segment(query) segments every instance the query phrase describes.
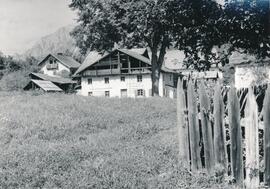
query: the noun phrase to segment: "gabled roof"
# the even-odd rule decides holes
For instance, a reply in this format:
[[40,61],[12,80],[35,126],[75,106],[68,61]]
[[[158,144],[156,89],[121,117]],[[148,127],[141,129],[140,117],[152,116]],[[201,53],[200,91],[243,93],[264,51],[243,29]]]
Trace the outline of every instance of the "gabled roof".
[[75,83],[77,82],[70,80],[72,79],[59,77],[54,77],[39,73],[30,73],[30,77],[33,78],[33,76],[34,76],[42,80],[54,82],[52,83],[66,84],[70,84]]
[[142,55],[135,52],[136,50],[119,49],[115,49],[110,53],[105,53],[102,57],[102,55],[95,51],[90,52],[83,63],[80,67],[75,73],[74,76],[75,76],[83,71],[89,67],[95,64],[99,61],[107,57],[111,54],[117,51],[121,52],[128,55],[145,63],[151,65],[151,60],[143,56]]
[[50,56],[54,57],[56,59],[64,65],[68,67],[69,68],[78,68],[82,65],[80,63],[73,59],[74,58],[58,53],[60,54],[50,54],[43,59],[38,65],[40,65],[44,63]]
[[42,89],[47,92],[63,92],[63,90],[61,89],[53,83],[50,81],[36,80],[32,79],[31,82],[35,83],[37,85]]
[[89,67],[94,63],[101,58],[102,58],[102,54],[98,53],[100,52],[95,51],[91,51],[86,57],[83,63],[82,64],[75,73],[74,75],[76,75],[83,71]]
[[147,58],[133,51],[124,49],[119,49],[117,50],[132,57],[141,61],[150,65],[151,65],[151,63],[150,59]]

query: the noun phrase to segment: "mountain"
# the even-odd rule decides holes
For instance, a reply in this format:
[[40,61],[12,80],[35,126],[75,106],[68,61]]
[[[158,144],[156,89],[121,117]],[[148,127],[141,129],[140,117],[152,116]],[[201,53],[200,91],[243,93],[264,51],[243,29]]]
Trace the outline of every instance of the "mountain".
[[74,25],[69,25],[59,29],[55,32],[42,38],[34,44],[32,48],[28,49],[24,54],[23,56],[27,57],[28,56],[33,56],[37,58],[37,59],[41,59],[43,58],[50,53],[57,53],[61,52],[63,53],[67,53],[71,55],[78,55],[79,51],[78,48],[76,48],[74,39],[70,36],[70,33],[74,27]]

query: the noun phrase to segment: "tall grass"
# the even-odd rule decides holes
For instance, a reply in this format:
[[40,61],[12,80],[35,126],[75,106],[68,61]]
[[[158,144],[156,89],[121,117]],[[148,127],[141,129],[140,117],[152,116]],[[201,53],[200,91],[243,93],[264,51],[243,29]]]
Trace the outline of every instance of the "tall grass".
[[163,98],[137,99],[117,99],[91,98],[60,94],[34,95],[30,93],[0,93],[0,188],[225,188],[226,184],[222,182],[218,182],[215,177],[202,174],[194,175],[181,167],[181,161],[178,161],[175,100]]

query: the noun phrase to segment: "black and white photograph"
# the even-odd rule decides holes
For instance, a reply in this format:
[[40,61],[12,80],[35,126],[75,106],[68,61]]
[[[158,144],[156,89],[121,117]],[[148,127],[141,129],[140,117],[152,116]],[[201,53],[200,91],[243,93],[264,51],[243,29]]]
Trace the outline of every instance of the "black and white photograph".
[[0,189],[254,189],[270,189],[270,0],[0,0]]

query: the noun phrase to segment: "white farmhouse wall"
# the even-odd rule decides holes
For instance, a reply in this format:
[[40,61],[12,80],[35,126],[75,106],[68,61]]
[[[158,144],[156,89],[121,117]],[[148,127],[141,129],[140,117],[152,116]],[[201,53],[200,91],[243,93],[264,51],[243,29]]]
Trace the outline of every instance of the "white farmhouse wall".
[[53,70],[48,70],[46,66],[47,66],[48,63],[49,65],[49,58],[45,63],[44,62],[42,67],[41,70],[42,73],[50,76],[58,76],[57,74],[64,70],[68,72],[70,72],[70,69],[58,61],[57,60],[58,68]]
[[[121,81],[121,75],[113,76],[93,77],[82,77],[81,85],[82,89],[81,90],[81,94],[84,96],[88,96],[90,91],[91,92],[93,96],[105,96],[105,91],[110,91],[110,97],[121,97],[121,89],[127,89],[127,96],[130,97],[136,97],[136,91],[139,89],[143,89],[145,92],[145,96],[147,97],[151,96],[152,84],[151,77],[150,73],[146,75],[142,75],[142,82],[138,82],[137,79],[137,75],[125,75],[125,82]],[[109,83],[105,85],[105,81],[104,78],[106,77],[110,78],[109,79]],[[92,78],[92,84],[88,84],[88,78]]]
[[235,67],[235,87],[238,89],[243,88],[247,88],[251,86],[260,84],[269,83],[270,79],[270,66],[268,65],[248,65],[242,66],[240,65]]

